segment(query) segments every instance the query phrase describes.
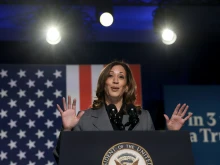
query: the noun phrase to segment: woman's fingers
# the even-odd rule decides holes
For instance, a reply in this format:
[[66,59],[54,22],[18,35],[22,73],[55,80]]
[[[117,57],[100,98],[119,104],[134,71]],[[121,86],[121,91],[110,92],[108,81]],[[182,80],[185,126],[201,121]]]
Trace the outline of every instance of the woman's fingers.
[[76,99],[73,99],[72,105],[72,109],[75,110],[76,110]]
[[59,105],[57,103],[57,108],[59,111],[61,115],[63,112],[63,111]]
[[182,113],[186,105],[187,104],[183,104],[179,110],[177,114],[179,116],[181,116]]
[[179,107],[180,109],[180,104],[178,104],[175,109],[173,113],[173,115],[177,115],[178,113]]
[[187,121],[193,114],[194,113],[189,113],[188,116],[187,115],[184,119],[184,121]]
[[63,107],[64,111],[67,110],[65,98],[63,97],[62,99],[63,103]]
[[73,101],[71,104],[71,96],[68,96],[67,103],[66,102],[66,101],[64,97],[62,98],[63,104],[63,111],[57,103],[57,106],[59,111],[62,112],[68,109],[70,110],[74,110],[76,113],[76,99],[73,99]]
[[77,117],[79,118],[77,119],[80,119],[84,113],[84,111],[80,111],[80,112]]
[[169,118],[165,113],[164,116],[166,120],[167,124],[169,122]]
[[[62,99],[63,103],[63,107],[64,111],[68,109],[74,109],[73,106],[74,105],[76,105],[76,99],[73,100],[73,105],[71,102],[71,96],[68,96],[67,101],[66,103],[66,99],[63,97]],[[75,100],[75,101],[74,102],[74,100]]]
[[184,117],[189,107],[188,105],[187,105],[181,115],[181,117]]
[[68,109],[71,109],[71,96],[68,96]]

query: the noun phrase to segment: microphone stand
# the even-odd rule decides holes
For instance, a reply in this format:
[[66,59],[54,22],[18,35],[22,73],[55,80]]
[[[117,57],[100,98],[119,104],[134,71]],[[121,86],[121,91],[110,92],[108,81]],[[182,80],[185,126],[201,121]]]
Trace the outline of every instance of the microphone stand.
[[138,124],[139,120],[136,108],[133,104],[131,104],[127,106],[127,112],[129,116],[129,120],[125,125],[125,127],[130,125],[131,126],[127,129],[130,131]]

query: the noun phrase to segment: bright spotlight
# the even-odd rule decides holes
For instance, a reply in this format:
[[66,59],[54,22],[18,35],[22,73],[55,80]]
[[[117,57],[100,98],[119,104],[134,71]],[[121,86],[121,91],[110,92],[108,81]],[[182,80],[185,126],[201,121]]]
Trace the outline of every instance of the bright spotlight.
[[173,31],[169,29],[165,29],[164,31],[163,29],[162,36],[162,42],[167,45],[171,45],[172,44],[176,41],[177,37],[176,33]]
[[50,44],[54,45],[59,43],[61,40],[61,36],[58,30],[56,29],[58,28],[53,27],[51,28],[49,28],[46,35],[46,41]]
[[113,17],[112,14],[111,14],[107,12],[103,13],[100,17],[100,22],[103,26],[107,27],[112,25],[113,21]]

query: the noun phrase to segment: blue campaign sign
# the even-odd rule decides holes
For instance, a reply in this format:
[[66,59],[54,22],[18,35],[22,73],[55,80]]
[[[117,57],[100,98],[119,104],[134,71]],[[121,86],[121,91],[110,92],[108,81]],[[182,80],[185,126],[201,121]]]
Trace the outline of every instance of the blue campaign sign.
[[193,115],[185,124],[181,130],[186,130],[190,131],[190,134],[195,162],[196,165],[220,165],[220,86],[164,86],[164,96],[165,112],[168,116],[172,115],[174,109],[178,103],[184,104],[185,103],[190,106],[188,111],[193,113]]

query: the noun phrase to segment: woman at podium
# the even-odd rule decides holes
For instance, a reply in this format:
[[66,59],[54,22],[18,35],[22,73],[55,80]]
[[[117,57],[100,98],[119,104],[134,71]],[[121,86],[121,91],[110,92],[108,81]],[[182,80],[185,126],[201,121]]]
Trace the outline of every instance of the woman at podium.
[[[62,121],[62,131],[124,131],[128,130],[133,131],[145,131],[154,130],[154,126],[150,115],[148,111],[143,109],[139,106],[134,104],[136,99],[136,83],[132,74],[131,70],[127,64],[123,62],[118,61],[114,61],[106,66],[102,71],[99,76],[97,85],[96,94],[97,99],[94,100],[92,105],[90,109],[81,111],[76,115],[76,99],[71,100],[69,95],[66,102],[65,98],[62,99],[63,105],[62,109],[59,105],[56,105],[61,115]],[[182,105],[178,104],[174,110],[174,111],[170,119],[165,113],[164,115],[168,130],[180,130],[184,124],[193,114],[185,115],[188,109],[188,105],[184,104]],[[54,155],[57,161],[59,157],[59,139],[55,150],[54,151]]]

